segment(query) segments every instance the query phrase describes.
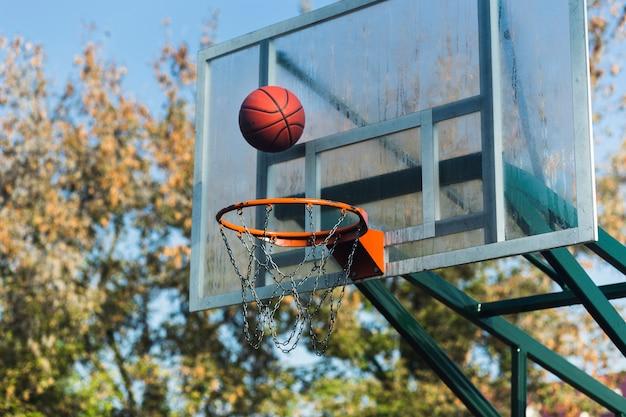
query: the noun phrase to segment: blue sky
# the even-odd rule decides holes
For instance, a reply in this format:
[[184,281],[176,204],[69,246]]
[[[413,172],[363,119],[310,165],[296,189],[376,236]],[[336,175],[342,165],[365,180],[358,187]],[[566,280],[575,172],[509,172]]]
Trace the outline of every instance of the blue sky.
[[[0,16],[0,35],[12,38],[19,35],[29,41],[43,45],[46,52],[48,73],[57,88],[63,84],[72,70],[72,60],[87,41],[94,40],[102,44],[106,57],[128,68],[126,86],[138,99],[151,101],[156,99],[158,92],[150,64],[158,56],[159,50],[167,37],[176,43],[186,40],[192,52],[197,50],[203,24],[217,11],[219,15],[217,41],[222,41],[255,30],[298,14],[298,0],[187,0],[183,1],[161,0],[112,0],[104,1],[72,0],[27,0],[17,1],[3,0]],[[332,0],[311,0],[311,4],[316,8],[332,3]],[[168,30],[164,27],[163,22],[167,17],[171,22]]]

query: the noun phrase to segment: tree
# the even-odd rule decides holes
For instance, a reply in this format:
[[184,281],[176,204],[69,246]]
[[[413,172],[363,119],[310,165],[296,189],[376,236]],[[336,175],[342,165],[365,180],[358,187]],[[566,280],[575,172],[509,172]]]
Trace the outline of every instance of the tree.
[[[192,113],[196,70],[186,45],[166,44],[152,70],[163,93],[163,107],[155,110],[125,94],[124,68],[106,63],[99,48],[89,43],[75,60],[75,72],[59,94],[49,87],[42,48],[18,39],[0,41],[0,219],[0,391],[0,414],[17,416],[374,415],[467,415],[465,408],[355,290],[349,290],[327,356],[308,367],[287,367],[268,341],[258,351],[248,347],[240,336],[241,316],[238,308],[189,314],[187,302],[194,131]],[[613,61],[623,44],[625,12],[617,0],[590,2],[591,63],[598,137],[617,141],[616,151],[598,183],[602,225],[623,241],[625,236],[624,189],[626,178],[626,130],[617,117],[624,112],[626,92],[619,63]],[[507,415],[510,365],[509,350],[406,283],[391,281],[393,291],[499,409]],[[606,372],[614,350],[591,330],[590,321],[567,321],[563,310],[513,316],[509,318],[561,353],[577,357],[591,373]],[[487,300],[551,291],[553,283],[521,264],[492,262],[443,270],[444,277],[480,299]],[[530,376],[532,401],[548,411],[575,416],[581,409],[597,413],[598,407],[569,390],[556,386],[542,371],[532,368]],[[591,334],[603,348],[600,355],[586,347],[581,334]],[[215,23],[211,20],[202,43],[209,44]]]

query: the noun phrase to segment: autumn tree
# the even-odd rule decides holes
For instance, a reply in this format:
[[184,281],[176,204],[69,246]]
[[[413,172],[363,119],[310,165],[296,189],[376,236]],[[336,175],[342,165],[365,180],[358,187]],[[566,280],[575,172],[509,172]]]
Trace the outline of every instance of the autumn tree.
[[[188,313],[188,298],[194,130],[193,109],[196,69],[187,44],[165,44],[151,70],[162,92],[162,108],[151,108],[126,92],[124,68],[109,63],[100,48],[88,43],[74,61],[74,71],[59,92],[50,85],[42,48],[20,39],[0,40],[0,317],[0,414],[18,416],[157,416],[343,415],[436,416],[469,415],[462,405],[356,290],[348,291],[328,354],[306,366],[288,366],[269,341],[258,350],[250,349],[240,336],[242,315],[237,307],[208,312]],[[615,149],[598,182],[601,224],[623,242],[625,237],[626,129],[623,123],[626,89],[620,64],[614,60],[623,49],[625,11],[619,1],[590,1],[590,45],[597,139]],[[508,349],[402,280],[388,282],[392,290],[504,415],[507,415],[510,365]],[[574,321],[562,309],[508,317],[548,346],[582,363],[593,375],[604,377],[616,349],[593,330],[593,324],[580,309]],[[523,264],[490,262],[445,270],[443,276],[483,301],[552,291],[555,284]],[[600,408],[571,390],[558,387],[542,370],[532,368],[530,375],[531,400],[545,411],[573,417],[582,410],[598,413]],[[210,44],[216,21],[210,19],[201,44]],[[302,10],[310,8],[310,2],[301,1]]]

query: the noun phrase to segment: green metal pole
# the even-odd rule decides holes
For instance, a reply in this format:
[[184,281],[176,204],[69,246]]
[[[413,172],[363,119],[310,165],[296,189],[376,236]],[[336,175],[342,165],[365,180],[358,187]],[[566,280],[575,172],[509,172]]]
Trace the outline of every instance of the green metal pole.
[[595,320],[622,353],[626,357],[626,323],[604,295],[572,255],[564,248],[559,248],[542,253],[546,259],[559,274],[566,284],[576,296],[580,299],[582,303]]
[[495,417],[500,415],[496,410],[484,397],[432,338],[417,322],[413,317],[382,282],[377,280],[373,280],[355,284],[359,289],[411,346],[431,367],[439,377],[466,406],[475,415],[481,417]]
[[[590,314],[607,335],[611,339],[622,354],[626,356],[626,323],[572,255],[564,247],[542,252],[543,256],[557,273],[560,279],[580,300]],[[528,226],[532,233],[542,233],[551,231],[545,220],[538,211],[537,206],[532,204],[529,200],[521,194],[511,194],[510,199]],[[624,247],[603,231],[599,235],[601,241],[598,247],[591,245],[610,260],[616,267],[625,262]]]
[[598,228],[598,240],[599,241],[587,244],[587,247],[593,251],[621,272],[626,275],[626,246],[625,246],[610,235],[602,228]]
[[[567,290],[559,292],[542,294],[503,300],[479,304],[478,309],[478,314],[482,317],[487,317],[533,311],[580,304],[581,302],[572,291]],[[607,299],[616,299],[626,297],[626,283],[617,283],[615,284],[609,284],[598,287]]]
[[518,347],[511,347],[512,361],[511,392],[511,417],[526,417],[527,400],[527,356],[526,352]]
[[544,273],[551,278],[563,289],[567,288],[560,277],[552,267],[542,260],[539,256],[530,253],[522,255],[525,258],[532,264]]
[[615,413],[626,412],[626,399],[613,391],[598,381],[534,339],[519,328],[500,317],[483,318],[476,314],[478,302],[433,272],[421,272],[423,273],[406,275],[402,276],[413,284],[418,286],[454,311],[511,346],[518,346],[527,352],[532,360],[570,385]]

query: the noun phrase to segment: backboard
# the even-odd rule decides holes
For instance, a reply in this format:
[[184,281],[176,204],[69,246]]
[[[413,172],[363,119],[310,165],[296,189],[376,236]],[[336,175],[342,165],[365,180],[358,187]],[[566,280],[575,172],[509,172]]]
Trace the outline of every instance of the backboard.
[[[201,51],[198,60],[198,79],[190,302],[191,311],[241,303],[241,288],[225,250],[214,215],[221,208],[243,200],[266,197],[310,197],[341,201],[366,209],[371,226],[384,231],[386,277],[536,251],[595,240],[597,234],[587,60],[585,0],[385,0],[345,0]],[[307,126],[300,142],[289,150],[271,155],[254,150],[242,137],[237,122],[239,106],[248,93],[260,85],[285,86],[299,97],[306,111]],[[271,221],[275,228],[302,230],[301,213],[276,210]],[[282,267],[297,264],[304,249],[288,249],[276,254]],[[257,290],[261,297],[271,296],[273,289],[261,279]],[[330,224],[323,211],[316,212],[321,227]]]

